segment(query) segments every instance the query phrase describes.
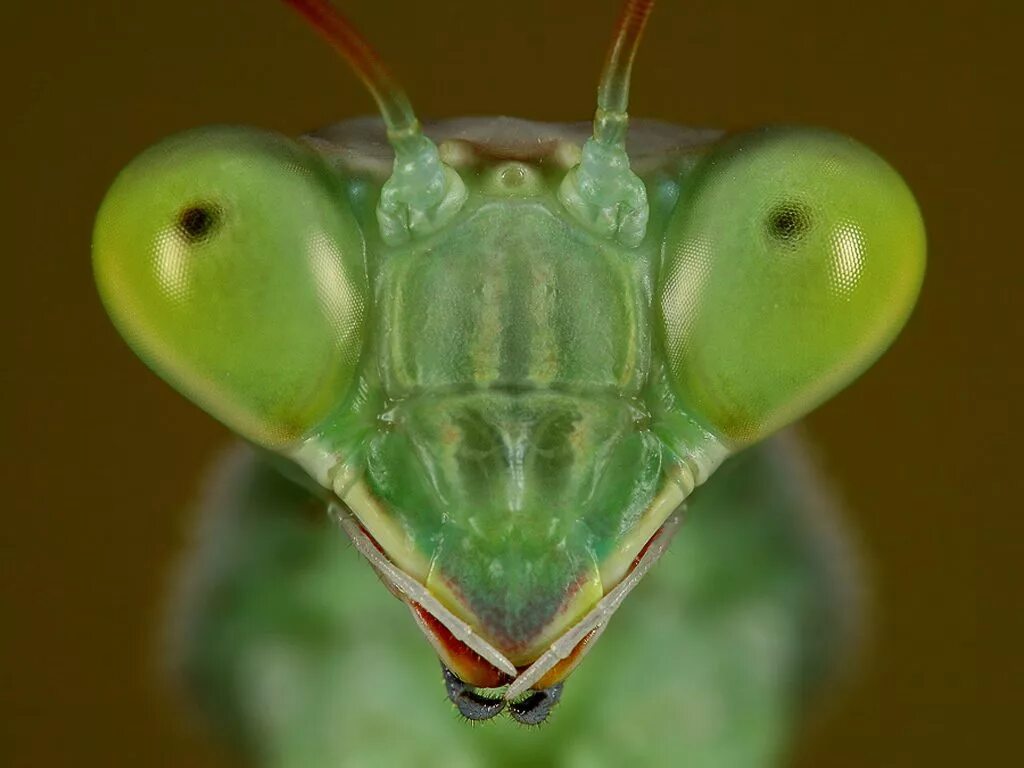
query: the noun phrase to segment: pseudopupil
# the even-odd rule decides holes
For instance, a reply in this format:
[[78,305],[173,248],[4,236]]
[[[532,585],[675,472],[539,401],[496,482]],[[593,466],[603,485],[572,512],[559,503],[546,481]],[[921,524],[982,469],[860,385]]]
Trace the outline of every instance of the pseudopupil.
[[786,244],[791,244],[800,239],[808,230],[811,224],[810,213],[806,207],[798,203],[792,202],[787,202],[773,209],[768,216],[767,227],[769,235],[774,239]]
[[179,214],[177,226],[182,235],[190,242],[199,242],[210,236],[217,224],[219,216],[219,211],[215,206],[207,204],[188,206]]

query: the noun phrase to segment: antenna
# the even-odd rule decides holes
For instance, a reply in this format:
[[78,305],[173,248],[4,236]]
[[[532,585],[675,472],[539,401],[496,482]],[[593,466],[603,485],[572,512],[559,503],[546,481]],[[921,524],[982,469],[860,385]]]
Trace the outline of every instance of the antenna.
[[388,140],[396,154],[392,175],[383,186],[377,209],[377,216],[383,238],[387,244],[399,244],[415,236],[432,232],[448,221],[462,207],[467,195],[464,183],[454,170],[441,162],[436,145],[425,135],[407,97],[373,49],[348,19],[327,0],[282,0],[309,22],[312,27],[343,55],[370,92],[377,104],[386,127]]
[[627,110],[632,66],[642,34],[654,5],[655,0],[627,0],[623,8],[612,44],[605,63],[598,90],[598,107],[595,118],[594,139],[603,144],[622,144],[628,120]]
[[622,10],[602,73],[598,90],[598,106],[595,114],[593,135],[583,146],[581,162],[567,174],[559,190],[559,196],[566,208],[577,218],[601,234],[630,247],[638,245],[644,239],[649,213],[646,191],[642,181],[631,170],[625,148],[625,136],[628,123],[627,111],[631,70],[643,31],[656,0],[626,0]]

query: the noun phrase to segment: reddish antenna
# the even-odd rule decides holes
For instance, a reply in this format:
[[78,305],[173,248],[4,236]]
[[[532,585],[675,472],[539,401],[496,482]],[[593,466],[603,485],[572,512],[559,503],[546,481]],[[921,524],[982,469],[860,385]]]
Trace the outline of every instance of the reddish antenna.
[[629,247],[637,247],[645,238],[650,211],[645,184],[631,169],[625,143],[628,120],[627,110],[631,69],[645,25],[654,5],[654,0],[626,0],[616,28],[616,32],[603,69],[598,88],[598,106],[595,114],[593,136],[584,143],[579,164],[566,175],[559,188],[558,196],[566,209],[580,221],[596,232]]
[[327,0],[282,0],[301,15],[334,47],[344,56],[367,87],[377,103],[387,130],[387,137],[396,154],[392,174],[381,188],[376,211],[382,238],[388,245],[396,245],[437,230],[451,220],[466,201],[468,192],[459,174],[441,161],[437,146],[424,134],[407,98],[374,51],[349,20]]
[[642,34],[656,0],[627,0],[621,13],[601,77],[598,92],[598,112],[595,119],[595,139],[602,144],[613,144],[621,142],[625,136],[630,81],[632,66]]
[[420,126],[406,95],[373,49],[357,30],[350,20],[327,0],[282,0],[309,22],[311,26],[342,54],[365,85],[376,102],[387,129],[389,139],[399,153],[408,144],[407,140],[420,135]]

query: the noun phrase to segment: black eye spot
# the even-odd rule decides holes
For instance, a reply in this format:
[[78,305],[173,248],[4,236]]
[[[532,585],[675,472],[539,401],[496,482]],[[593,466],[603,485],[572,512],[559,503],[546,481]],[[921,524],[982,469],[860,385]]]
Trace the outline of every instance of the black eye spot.
[[785,245],[794,245],[810,230],[812,223],[811,213],[808,207],[798,202],[788,201],[778,205],[769,212],[766,222],[767,233],[771,239]]
[[179,213],[176,225],[179,232],[190,244],[198,243],[208,239],[216,229],[222,217],[222,210],[214,204],[203,202],[191,205],[185,208]]

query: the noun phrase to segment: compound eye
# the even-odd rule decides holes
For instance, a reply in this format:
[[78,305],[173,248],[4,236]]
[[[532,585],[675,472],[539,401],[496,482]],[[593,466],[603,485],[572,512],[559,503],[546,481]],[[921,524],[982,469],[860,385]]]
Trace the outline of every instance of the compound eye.
[[340,183],[313,152],[291,140],[251,129],[217,128],[189,132],[161,143],[134,160],[118,177],[101,205],[94,232],[93,261],[100,294],[118,329],[143,360],[190,399],[249,439],[272,448],[298,441],[350,392],[362,352],[368,303],[363,240]]
[[770,129],[728,139],[700,163],[686,183],[667,230],[658,304],[664,348],[674,386],[686,407],[720,435],[737,444],[753,442],[809,411],[848,383],[884,351],[904,324],[915,302],[923,276],[925,257],[924,229],[916,203],[900,176],[874,153],[844,136],[806,129]]

